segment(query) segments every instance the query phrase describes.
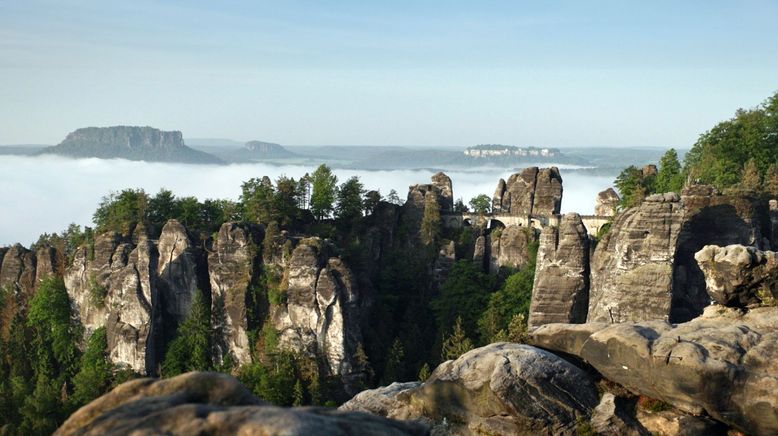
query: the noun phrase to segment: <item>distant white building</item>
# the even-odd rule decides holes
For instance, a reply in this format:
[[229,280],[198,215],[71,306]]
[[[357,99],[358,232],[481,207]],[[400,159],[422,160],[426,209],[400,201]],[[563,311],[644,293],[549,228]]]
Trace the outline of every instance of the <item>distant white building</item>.
[[482,158],[504,156],[533,157],[551,157],[555,156],[560,152],[556,149],[550,148],[525,147],[521,147],[502,145],[493,145],[480,145],[468,148],[464,151],[464,155],[476,158]]

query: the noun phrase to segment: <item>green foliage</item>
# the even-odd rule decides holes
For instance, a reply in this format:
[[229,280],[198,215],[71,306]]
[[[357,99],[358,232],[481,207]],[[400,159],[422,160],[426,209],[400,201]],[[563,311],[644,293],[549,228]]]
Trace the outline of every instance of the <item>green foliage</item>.
[[73,379],[74,390],[73,394],[69,399],[72,409],[74,410],[88,403],[104,393],[110,387],[112,375],[112,366],[108,359],[106,330],[103,326],[93,332],[88,340],[87,345],[81,358],[79,371]]
[[441,230],[441,223],[440,208],[436,196],[432,193],[427,193],[425,196],[424,210],[420,230],[420,239],[424,244],[429,246],[434,244],[439,239]]
[[322,163],[314,172],[311,177],[312,192],[311,197],[311,210],[314,216],[320,220],[324,218],[329,217],[333,210],[336,197],[337,185],[337,177],[332,172],[330,168],[326,165]]
[[123,234],[127,234],[131,232],[135,225],[145,222],[147,205],[149,200],[148,195],[141,189],[126,189],[117,193],[113,192],[103,198],[93,216],[93,220],[99,231],[115,231]]
[[363,204],[362,196],[364,192],[364,188],[358,177],[353,176],[341,185],[336,194],[337,202],[337,206],[335,210],[336,219],[342,224],[349,225],[362,216]]
[[467,334],[462,325],[462,317],[457,317],[453,328],[451,332],[443,341],[441,352],[441,356],[442,360],[448,360],[455,359],[474,348],[473,342],[467,337]]
[[656,177],[655,190],[660,193],[669,192],[675,192],[679,193],[683,186],[684,182],[681,165],[679,161],[677,152],[671,148],[660,158],[658,172]]
[[293,178],[288,178],[284,176],[280,176],[276,181],[276,189],[273,198],[273,202],[272,219],[276,220],[283,226],[290,226],[301,216],[300,207],[302,194],[301,189],[305,189],[304,185],[302,186]]
[[761,176],[767,172],[769,166],[778,162],[778,92],[755,108],[747,110],[739,109],[733,118],[719,123],[707,132],[703,133],[685,157],[684,172],[695,182],[712,184],[720,189],[732,187],[740,183],[743,170],[747,162],[753,158],[757,173]]
[[460,320],[464,329],[471,332],[476,331],[477,320],[481,317],[482,312],[490,300],[490,296],[496,284],[496,280],[494,276],[486,274],[469,260],[460,260],[454,264],[447,279],[441,286],[439,295],[430,303],[439,331],[446,331],[454,324],[456,320]]
[[212,369],[211,350],[212,341],[210,325],[210,309],[205,303],[202,293],[198,291],[194,296],[189,315],[179,327],[176,337],[168,345],[161,369],[162,376],[171,377],[185,372],[198,370],[203,371]]
[[500,290],[491,294],[487,305],[478,321],[478,329],[483,343],[491,342],[500,331],[507,332],[510,324],[516,315],[520,315],[524,318],[528,317],[534,279],[535,266],[533,262],[507,278]]
[[491,212],[492,202],[491,198],[485,194],[481,194],[472,198],[469,202],[470,207],[474,213],[481,215],[487,214]]
[[97,307],[101,308],[104,307],[106,298],[109,290],[105,287],[99,284],[94,276],[90,276],[88,282],[89,302]]
[[620,207],[624,209],[633,207],[639,205],[643,200],[649,191],[648,186],[649,183],[644,179],[642,170],[634,166],[629,166],[622,171],[614,182],[620,196]]
[[751,158],[745,163],[742,174],[741,180],[738,185],[743,191],[755,193],[762,190],[762,185],[760,173],[755,159]]
[[267,176],[262,178],[253,178],[245,182],[241,186],[242,192],[240,198],[240,202],[242,206],[244,219],[251,222],[262,223],[268,223],[273,220],[273,212],[274,190],[272,183]]
[[382,380],[383,384],[389,384],[393,382],[402,380],[405,370],[404,365],[405,351],[401,341],[397,337],[392,344],[387,357]]
[[458,198],[454,204],[454,212],[463,213],[465,213],[469,211],[468,207],[464,204],[461,198]]
[[425,362],[420,369],[418,375],[418,380],[422,382],[424,382],[430,377],[431,373],[430,366]]
[[393,189],[392,188],[386,198],[387,202],[397,205],[401,205],[404,203],[403,202],[400,198],[396,190]]

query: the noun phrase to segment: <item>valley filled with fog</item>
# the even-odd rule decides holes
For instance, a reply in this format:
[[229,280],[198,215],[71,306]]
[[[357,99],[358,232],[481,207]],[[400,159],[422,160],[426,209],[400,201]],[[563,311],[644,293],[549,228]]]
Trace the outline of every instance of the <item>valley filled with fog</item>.
[[[141,188],[152,195],[162,188],[170,189],[178,196],[194,196],[201,200],[208,198],[220,198],[236,200],[240,194],[241,183],[253,177],[268,176],[274,180],[281,175],[297,178],[314,171],[315,166],[252,164],[215,165],[200,165],[157,163],[124,160],[74,159],[53,156],[31,157],[8,155],[0,158],[0,184],[5,207],[0,217],[0,246],[16,243],[31,244],[41,233],[61,232],[69,223],[92,226],[92,215],[103,196],[125,188]],[[592,175],[577,171],[571,171],[572,167],[559,164],[564,188],[562,211],[592,214],[596,193],[612,185],[614,176]],[[409,185],[429,182],[434,170],[412,170],[372,171],[334,168],[334,172],[341,182],[354,175],[360,178],[366,189],[379,189],[384,196],[393,188],[404,201]],[[465,170],[445,171],[452,179],[455,199],[460,197],[466,203],[477,194],[486,194],[491,197],[500,178],[506,178],[516,170],[490,168],[473,168]]]

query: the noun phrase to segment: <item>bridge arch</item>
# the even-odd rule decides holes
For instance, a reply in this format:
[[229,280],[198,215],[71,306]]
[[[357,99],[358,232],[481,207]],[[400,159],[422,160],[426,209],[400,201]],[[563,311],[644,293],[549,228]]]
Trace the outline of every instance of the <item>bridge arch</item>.
[[494,218],[490,218],[488,222],[487,229],[489,230],[493,230],[498,228],[503,229],[507,226],[504,223],[498,219]]

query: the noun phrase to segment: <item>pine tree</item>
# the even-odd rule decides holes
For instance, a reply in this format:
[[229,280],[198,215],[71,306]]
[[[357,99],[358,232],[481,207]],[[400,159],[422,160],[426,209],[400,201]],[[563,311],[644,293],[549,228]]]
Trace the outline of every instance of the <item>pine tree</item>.
[[304,393],[302,384],[299,378],[295,382],[293,394],[293,401],[292,405],[296,407],[302,406],[304,403]]
[[751,158],[746,162],[744,166],[740,185],[743,190],[749,192],[757,192],[761,191],[761,180],[758,167],[755,159]]
[[421,225],[420,234],[421,241],[426,245],[432,245],[437,241],[440,235],[440,228],[441,220],[439,204],[438,204],[436,196],[433,192],[428,192],[425,196],[424,212]]
[[87,346],[81,358],[80,367],[79,371],[73,379],[74,391],[70,399],[71,405],[73,410],[86,404],[104,393],[109,388],[112,374],[112,365],[108,359],[106,330],[103,326],[94,331],[87,341]]
[[320,220],[329,216],[332,212],[334,208],[334,204],[336,197],[338,179],[327,165],[321,164],[314,172],[311,177],[312,192],[310,202],[310,208],[315,217]]
[[383,376],[382,380],[384,384],[389,384],[396,381],[400,381],[403,376],[403,370],[405,354],[404,348],[399,338],[396,338],[392,344],[388,354]]
[[764,191],[769,194],[773,196],[778,196],[778,165],[772,163],[768,168],[765,176],[764,183]]
[[425,362],[422,366],[419,371],[418,377],[419,381],[424,382],[429,378],[430,374],[430,369],[429,365]]
[[508,338],[511,342],[518,343],[527,343],[529,339],[527,325],[525,317],[523,313],[515,314],[508,327]]
[[659,168],[655,183],[656,191],[661,193],[666,192],[678,192],[681,190],[683,183],[683,177],[681,173],[681,165],[678,159],[677,152],[671,148],[662,156],[659,162]]
[[348,225],[354,222],[354,220],[362,216],[363,204],[362,196],[364,192],[364,188],[358,177],[354,176],[343,183],[337,191],[337,206],[335,212],[336,217],[340,223]]
[[169,377],[193,370],[208,370],[212,368],[211,355],[211,334],[209,309],[205,303],[201,291],[196,292],[189,314],[179,328],[176,338],[170,342],[162,364],[162,376]]
[[441,358],[444,360],[448,360],[455,359],[474,348],[472,341],[467,336],[462,326],[462,321],[461,317],[457,317],[452,333],[448,337],[444,339],[441,352]]

